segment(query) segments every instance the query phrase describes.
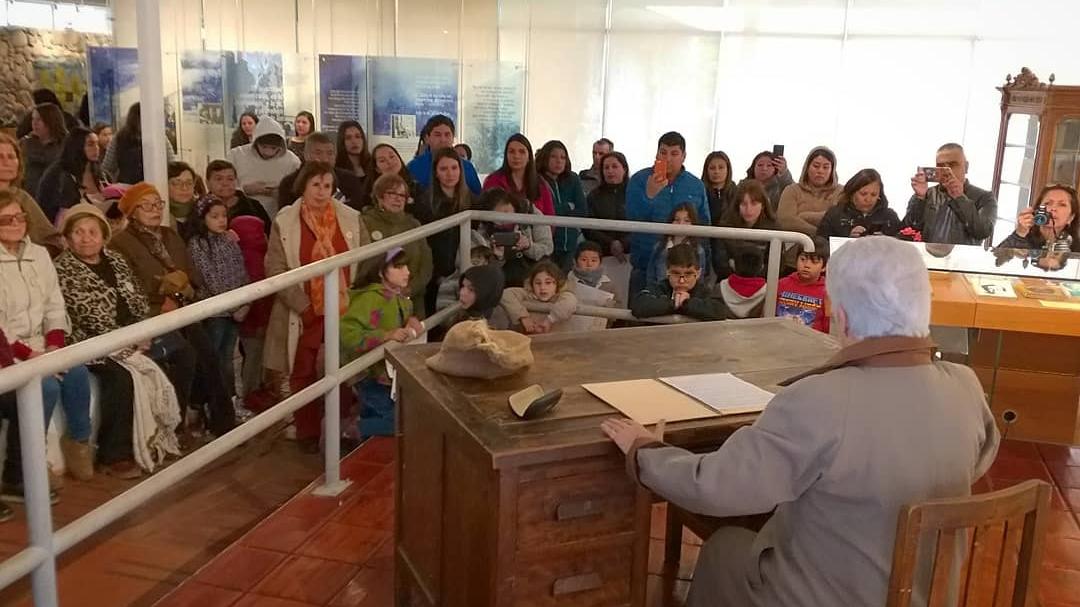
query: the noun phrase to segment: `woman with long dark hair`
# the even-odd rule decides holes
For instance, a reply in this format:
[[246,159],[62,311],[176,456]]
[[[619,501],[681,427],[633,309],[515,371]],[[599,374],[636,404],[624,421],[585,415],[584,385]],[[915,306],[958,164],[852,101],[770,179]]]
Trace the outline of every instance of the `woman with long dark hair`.
[[[551,192],[556,216],[583,217],[587,215],[586,200],[584,192],[579,176],[573,172],[567,148],[561,141],[553,140],[544,144],[536,157],[541,176]],[[555,228],[553,236],[555,249],[551,258],[564,272],[568,272],[573,264],[573,258],[581,232],[578,228]]]
[[757,180],[764,187],[774,215],[779,207],[780,198],[785,188],[794,183],[793,177],[787,166],[786,158],[779,156],[775,156],[771,151],[762,151],[755,155],[746,172],[746,178],[739,182],[740,187],[747,180]]
[[[726,214],[721,218],[720,226],[728,227],[778,230],[776,217],[772,209],[764,186],[756,179],[749,179],[739,185],[737,191],[738,204],[729,207]],[[739,250],[748,247],[755,247],[760,250],[765,261],[764,268],[768,268],[768,242],[722,239],[722,246],[713,247],[713,267],[718,281],[729,276],[734,271],[731,264]]]
[[551,191],[538,174],[532,146],[528,139],[522,134],[518,133],[509,137],[505,146],[502,166],[484,180],[483,190],[499,188],[526,198],[545,215],[556,215]]
[[308,111],[301,111],[296,116],[294,120],[294,135],[288,139],[288,149],[294,153],[297,157],[302,159],[305,157],[304,150],[307,137],[316,131],[314,114]]
[[[137,101],[129,109],[123,125],[117,133],[111,140],[101,164],[105,173],[113,177],[117,183],[134,184],[143,181],[144,174],[142,150],[141,115],[141,104]],[[172,144],[166,141],[166,159],[169,163],[175,159]]]
[[900,228],[899,216],[889,208],[887,200],[884,195],[881,175],[875,169],[869,168],[859,171],[848,180],[843,189],[838,204],[827,211],[818,227],[817,236],[826,238],[835,237],[853,238],[876,234],[896,236]]
[[348,171],[357,177],[366,178],[372,158],[368,148],[368,139],[362,125],[356,120],[347,120],[340,124],[337,131],[337,143],[336,166],[338,170]]
[[722,151],[714,151],[707,155],[702,170],[701,177],[706,189],[711,218],[714,226],[719,224],[720,220],[730,206],[735,203],[737,186],[733,178],[732,166],[728,155]]
[[67,132],[63,115],[59,107],[51,103],[44,103],[34,107],[31,114],[31,132],[20,139],[24,173],[23,186],[31,194],[36,195],[40,180],[47,168],[59,159]]
[[65,138],[59,159],[46,170],[39,183],[37,199],[43,211],[50,221],[58,223],[64,211],[82,202],[90,203],[105,212],[105,201],[102,191],[106,185],[98,163],[100,151],[97,135],[83,127],[77,127]]
[[[1050,184],[1043,189],[1030,205],[1019,212],[1014,232],[998,245],[998,248],[1037,249],[1049,249],[1055,252],[1080,252],[1080,203],[1076,189],[1068,185]],[[1045,221],[1037,226],[1034,214],[1039,210],[1045,212]]]
[[409,186],[410,198],[407,202],[405,211],[416,216],[415,203],[422,197],[423,193],[414,179],[396,148],[388,144],[383,143],[375,146],[372,151],[366,174],[364,190],[367,194],[363,206],[374,204],[370,197],[374,183],[379,177],[385,174],[397,174],[403,178]]
[[241,114],[238,126],[232,133],[230,141],[230,149],[246,145],[252,142],[255,128],[259,120],[257,115],[252,111],[246,111]]
[[[472,197],[467,185],[462,160],[452,148],[443,148],[433,154],[432,183],[414,206],[413,215],[424,225],[471,208],[472,204]],[[428,237],[428,243],[432,253],[433,265],[431,277],[424,299],[426,307],[425,314],[430,316],[434,311],[439,283],[444,279],[454,273],[457,267],[458,235],[451,229]]]
[[[614,220],[626,220],[626,191],[629,174],[628,164],[624,155],[620,152],[609,152],[603,156],[600,162],[600,173],[601,183],[590,192],[587,198],[588,215],[592,218]],[[602,247],[604,256],[614,256],[620,261],[626,261],[629,250],[629,233],[589,229],[584,231],[586,239],[596,242]]]

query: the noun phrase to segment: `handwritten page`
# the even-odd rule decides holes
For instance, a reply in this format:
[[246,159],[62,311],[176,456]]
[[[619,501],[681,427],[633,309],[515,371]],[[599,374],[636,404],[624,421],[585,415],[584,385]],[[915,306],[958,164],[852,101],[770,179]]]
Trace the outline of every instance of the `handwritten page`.
[[698,401],[722,415],[730,415],[762,411],[774,395],[729,373],[714,373],[660,378],[661,381]]

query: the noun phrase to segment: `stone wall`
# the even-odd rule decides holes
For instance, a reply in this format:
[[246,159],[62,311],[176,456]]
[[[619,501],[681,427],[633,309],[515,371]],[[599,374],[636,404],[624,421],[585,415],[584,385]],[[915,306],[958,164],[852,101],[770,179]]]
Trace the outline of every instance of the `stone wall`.
[[[18,28],[0,28],[0,126],[11,127],[32,105],[31,93],[34,88],[45,85],[58,90],[66,109],[76,115],[81,98],[81,93],[87,86],[85,78],[86,46],[107,46],[112,44],[110,36],[66,31],[55,31]],[[35,69],[35,62],[39,67],[50,61],[55,61],[56,68],[49,69],[47,78],[58,83],[39,81],[39,70]],[[75,64],[81,64],[82,70],[73,69]]]

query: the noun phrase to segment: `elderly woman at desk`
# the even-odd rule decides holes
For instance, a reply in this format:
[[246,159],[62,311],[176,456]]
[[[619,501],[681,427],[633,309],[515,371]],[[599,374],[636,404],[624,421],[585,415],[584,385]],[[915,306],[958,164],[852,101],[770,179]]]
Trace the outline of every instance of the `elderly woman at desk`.
[[997,248],[1026,249],[1044,249],[1057,253],[1080,252],[1080,203],[1076,190],[1069,186],[1052,184],[1046,186],[1028,208],[1021,210],[1017,217],[1015,231],[999,244]]
[[[759,533],[740,527],[723,527],[707,540],[701,551],[687,603],[691,607],[719,605],[760,606],[879,605],[885,602],[898,512],[904,505],[934,498],[969,495],[971,484],[991,466],[1000,438],[976,375],[964,366],[934,360],[929,333],[930,287],[927,273],[916,249],[886,237],[867,237],[849,243],[832,256],[827,279],[835,324],[843,329],[845,347],[825,365],[787,381],[754,424],[738,430],[714,453],[696,454],[662,443],[637,423],[619,419],[605,420],[603,430],[627,454],[629,470],[640,483],[679,507],[708,516],[730,517],[775,511]],[[916,599],[924,598],[926,588],[916,586]]]

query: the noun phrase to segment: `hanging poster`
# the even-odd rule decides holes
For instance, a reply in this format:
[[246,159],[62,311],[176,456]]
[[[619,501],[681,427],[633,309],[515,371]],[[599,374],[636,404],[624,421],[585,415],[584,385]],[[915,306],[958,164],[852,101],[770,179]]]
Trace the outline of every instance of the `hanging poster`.
[[340,123],[347,120],[358,120],[367,130],[369,101],[368,97],[367,58],[360,56],[338,55],[319,55],[320,122],[324,131],[335,132]]
[[226,79],[228,126],[232,128],[238,127],[240,115],[246,111],[251,111],[260,116],[269,116],[280,122],[285,120],[284,101],[283,70],[282,55],[275,53],[249,52],[229,52],[225,54],[226,60]]
[[445,114],[456,122],[458,118],[458,79],[459,65],[457,61],[433,59],[385,57],[374,57],[369,62],[372,87],[372,116],[371,137],[376,143],[385,142],[396,147],[406,160],[414,156],[421,128],[430,117],[437,114]]
[[467,144],[474,150],[472,161],[478,173],[485,174],[493,172],[501,166],[505,141],[512,135],[522,130],[522,109],[524,101],[524,65],[515,63],[476,62],[465,64],[461,128],[458,134],[458,140]]
[[182,110],[187,120],[201,124],[220,125],[224,124],[223,89],[223,61],[220,52],[198,51],[185,51],[180,58],[181,70]]
[[35,76],[34,88],[47,88],[56,93],[64,110],[74,115],[78,115],[83,95],[87,93],[86,61],[81,58],[62,58],[38,57],[33,60],[33,68]]
[[118,125],[130,106],[139,100],[137,82],[138,58],[136,49],[117,47],[92,47],[87,48],[90,94],[91,123],[103,122],[107,124]]

